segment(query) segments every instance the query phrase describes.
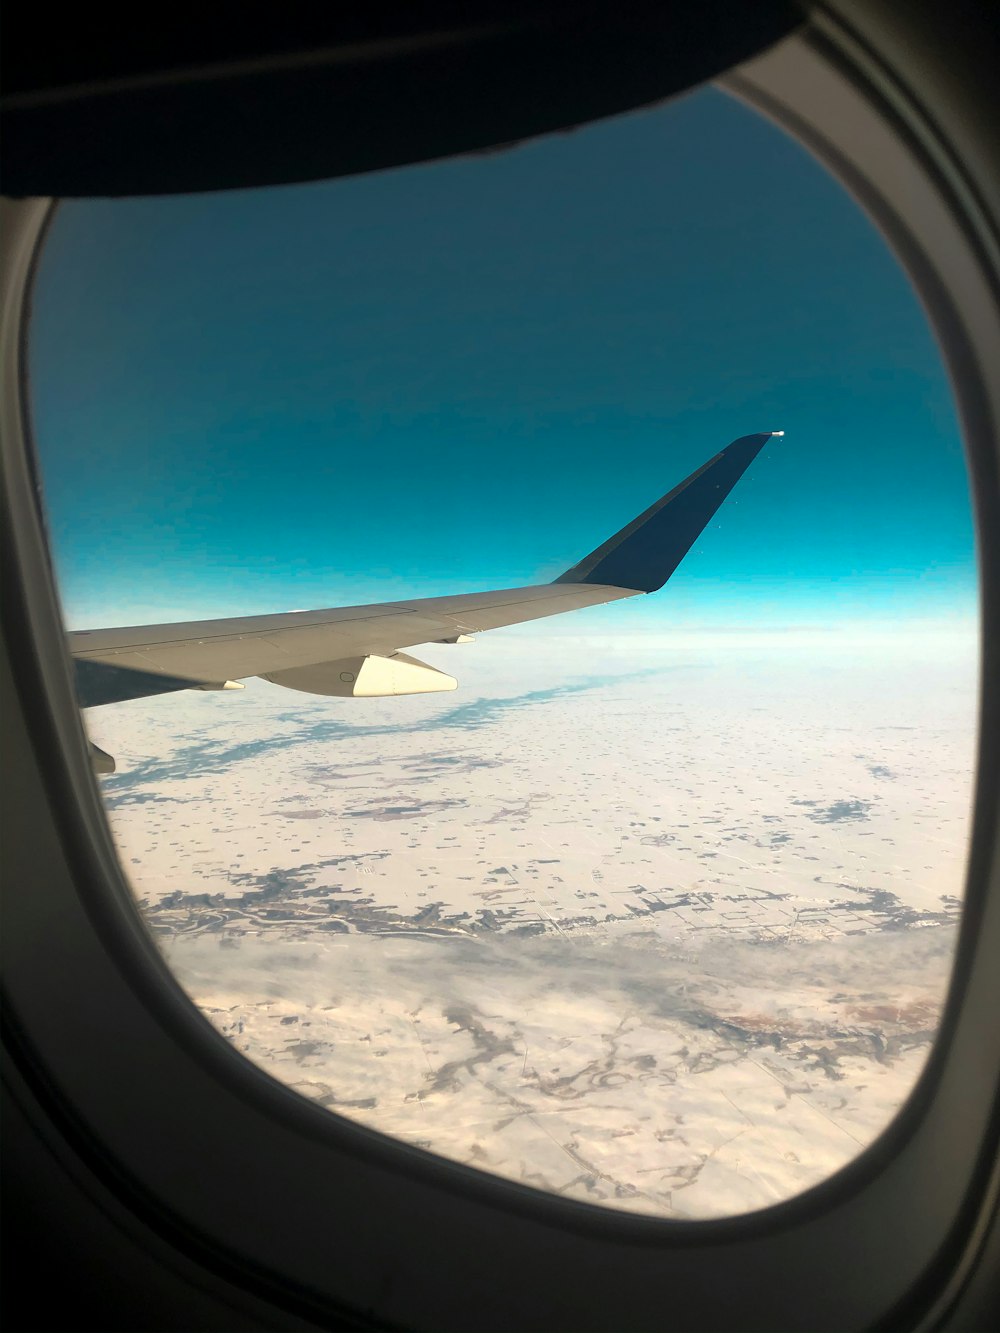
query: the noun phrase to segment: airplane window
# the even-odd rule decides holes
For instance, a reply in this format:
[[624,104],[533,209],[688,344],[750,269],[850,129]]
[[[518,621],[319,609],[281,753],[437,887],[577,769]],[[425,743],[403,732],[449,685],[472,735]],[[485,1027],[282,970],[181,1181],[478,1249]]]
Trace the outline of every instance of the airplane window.
[[796,1195],[849,1163],[893,1118],[923,1069],[945,1000],[962,901],[974,761],[978,646],[974,544],[961,441],[945,372],[916,297],[884,243],[853,201],[795,142],[717,90],[498,152],[307,186],[217,195],[64,203],[54,219],[36,282],[31,348],[34,437],[77,685],[112,833],[140,910],[181,987],[245,1057],[331,1111],[446,1157],[573,1199],[675,1219],[738,1215]]

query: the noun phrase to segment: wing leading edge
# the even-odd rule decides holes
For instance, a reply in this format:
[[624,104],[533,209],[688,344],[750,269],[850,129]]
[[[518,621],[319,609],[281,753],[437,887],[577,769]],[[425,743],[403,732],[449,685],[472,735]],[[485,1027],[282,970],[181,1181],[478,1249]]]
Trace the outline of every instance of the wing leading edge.
[[[774,431],[739,438],[551,584],[401,602],[210,621],[74,632],[68,635],[80,705],[86,707],[191,688],[219,688],[245,677],[263,676],[281,685],[284,671],[292,688],[302,688],[302,668],[362,661],[368,657],[393,658],[415,644],[442,641],[651,592],[663,586]],[[348,671],[333,673],[340,687],[316,691],[323,693],[358,693],[344,686]],[[408,668],[394,677],[417,678]]]

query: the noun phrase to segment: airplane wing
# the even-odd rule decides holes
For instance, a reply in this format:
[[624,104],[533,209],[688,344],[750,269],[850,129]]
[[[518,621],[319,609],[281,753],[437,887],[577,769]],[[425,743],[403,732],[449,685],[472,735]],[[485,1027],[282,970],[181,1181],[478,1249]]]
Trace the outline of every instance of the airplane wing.
[[407,647],[427,642],[454,642],[476,633],[629,597],[661,588],[774,431],[737,439],[553,583],[495,591],[361,606],[185,623],[72,632],[68,636],[82,708],[179,690],[237,688],[238,680],[259,675],[277,684],[317,694],[367,696],[418,693],[455,688],[455,679],[401,652]]

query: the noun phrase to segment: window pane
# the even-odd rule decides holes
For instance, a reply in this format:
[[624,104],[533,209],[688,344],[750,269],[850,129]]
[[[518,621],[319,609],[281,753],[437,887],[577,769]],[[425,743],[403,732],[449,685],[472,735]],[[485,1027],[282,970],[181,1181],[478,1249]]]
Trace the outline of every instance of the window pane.
[[848,197],[802,150],[741,106],[711,92],[488,156],[268,192],[63,205],[54,222],[38,280],[32,341],[35,433],[69,630],[381,603],[549,583],[739,435],[777,429],[662,591],[416,650],[418,659],[459,679],[459,692],[382,698],[318,697],[250,676],[244,690],[176,690],[85,709],[88,732],[117,768],[99,779],[122,862],[154,937],[191,998],[248,1058],[331,1110],[428,1149],[569,1197],[666,1216],[700,1218],[742,1213],[793,1195],[845,1165],[891,1121],[927,1059],[948,983],[965,874],[976,718],[976,579],[966,472],[947,380],[916,299],[884,244]]

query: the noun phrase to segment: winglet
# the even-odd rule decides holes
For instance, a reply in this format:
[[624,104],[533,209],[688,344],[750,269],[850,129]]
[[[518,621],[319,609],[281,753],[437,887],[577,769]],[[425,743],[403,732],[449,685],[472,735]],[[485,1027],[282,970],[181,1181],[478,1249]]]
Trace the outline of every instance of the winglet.
[[664,585],[769,438],[784,432],[764,432],[737,439],[554,582],[597,584],[653,593]]

